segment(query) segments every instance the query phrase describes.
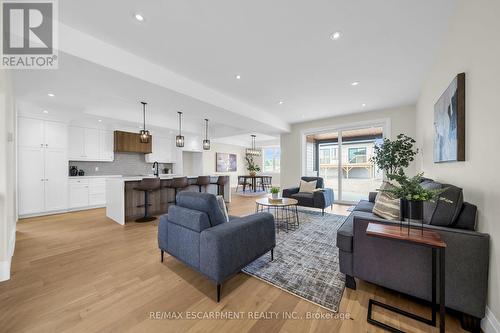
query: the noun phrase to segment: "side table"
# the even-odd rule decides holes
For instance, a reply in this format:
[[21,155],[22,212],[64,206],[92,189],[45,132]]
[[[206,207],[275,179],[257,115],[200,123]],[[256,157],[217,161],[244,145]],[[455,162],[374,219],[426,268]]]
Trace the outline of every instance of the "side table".
[[418,246],[430,247],[432,251],[432,309],[431,320],[372,299],[369,300],[367,322],[385,329],[392,332],[404,332],[400,330],[372,318],[372,310],[373,306],[378,306],[393,312],[435,327],[436,325],[436,291],[437,277],[436,273],[437,269],[437,252],[439,252],[439,294],[440,316],[439,325],[441,333],[445,333],[445,253],[446,243],[443,241],[438,233],[430,230],[415,229],[393,225],[376,223],[369,223],[366,232],[367,235],[391,240],[404,242]]

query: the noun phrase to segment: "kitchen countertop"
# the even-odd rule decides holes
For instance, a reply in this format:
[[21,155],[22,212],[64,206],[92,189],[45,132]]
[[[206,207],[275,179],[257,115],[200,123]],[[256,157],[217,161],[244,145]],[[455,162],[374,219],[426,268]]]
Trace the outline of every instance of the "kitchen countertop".
[[70,176],[67,178],[72,179],[82,179],[99,178],[116,178],[123,177],[120,175],[92,175],[90,176]]

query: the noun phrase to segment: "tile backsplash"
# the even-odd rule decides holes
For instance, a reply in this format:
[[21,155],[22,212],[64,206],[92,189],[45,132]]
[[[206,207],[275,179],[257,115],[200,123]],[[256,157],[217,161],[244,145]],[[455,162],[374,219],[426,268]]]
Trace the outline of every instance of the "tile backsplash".
[[[120,175],[127,176],[147,174],[152,174],[153,172],[152,165],[154,164],[145,162],[145,158],[144,154],[134,153],[114,153],[114,162],[101,162],[79,161],[69,161],[69,167],[73,166],[77,166],[77,168],[83,170],[86,176],[103,175]],[[166,168],[172,170],[172,164],[169,163],[165,164],[160,163],[159,166],[160,173],[164,173],[163,169]],[[69,173],[69,168],[68,169],[68,175]]]

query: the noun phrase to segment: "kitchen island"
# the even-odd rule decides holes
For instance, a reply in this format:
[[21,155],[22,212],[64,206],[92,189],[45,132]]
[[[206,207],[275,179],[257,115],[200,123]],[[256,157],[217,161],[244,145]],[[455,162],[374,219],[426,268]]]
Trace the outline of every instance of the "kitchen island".
[[[106,179],[106,216],[119,224],[123,225],[127,222],[130,222],[144,215],[144,207],[136,207],[144,203],[144,192],[135,190],[134,189],[143,178],[151,178],[155,176],[125,176],[123,177],[115,177]],[[149,203],[153,205],[149,207],[150,214],[159,216],[168,212],[168,207],[173,204],[175,196],[175,189],[165,187],[175,177],[171,175],[160,175],[161,185],[160,189],[151,193],[149,197]],[[194,191],[198,192],[199,188],[195,184],[198,176],[187,176],[190,186],[180,191]],[[226,202],[231,202],[231,196],[230,185],[228,181],[224,188],[224,198]],[[207,193],[217,194],[217,185],[211,184],[206,187]],[[218,176],[211,176],[211,183],[216,183]]]

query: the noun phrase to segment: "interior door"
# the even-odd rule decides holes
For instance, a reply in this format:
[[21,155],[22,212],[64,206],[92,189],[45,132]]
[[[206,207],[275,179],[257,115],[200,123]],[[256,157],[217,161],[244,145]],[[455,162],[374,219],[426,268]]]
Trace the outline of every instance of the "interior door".
[[44,186],[45,182],[44,167],[44,148],[40,147],[20,147],[18,154],[19,161],[18,170],[19,204],[19,215],[33,214],[43,212],[45,209],[45,201]]
[[68,175],[68,162],[65,150],[52,149],[48,148],[45,152],[45,211],[51,211],[67,209],[68,204],[67,200],[68,194],[68,187],[67,183]]

